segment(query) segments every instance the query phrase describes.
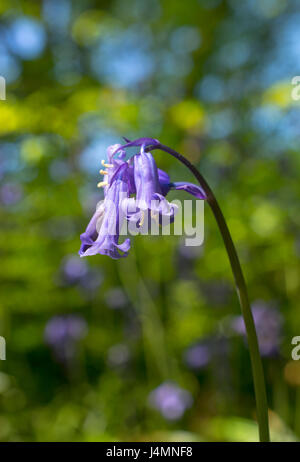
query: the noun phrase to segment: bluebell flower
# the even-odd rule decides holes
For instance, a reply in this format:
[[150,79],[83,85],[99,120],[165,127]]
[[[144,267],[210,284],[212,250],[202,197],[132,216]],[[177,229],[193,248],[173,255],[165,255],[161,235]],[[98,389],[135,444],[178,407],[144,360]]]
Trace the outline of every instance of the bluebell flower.
[[[206,195],[203,189],[199,186],[192,183],[186,182],[171,182],[169,175],[161,169],[157,169],[160,187],[163,195],[166,196],[168,192],[172,189],[180,190],[184,190],[197,198],[202,199],[206,199]],[[145,149],[147,147],[154,147],[160,144],[157,139],[147,138],[140,138],[131,142],[125,138],[126,141],[129,141],[124,145],[119,145],[115,152],[123,151],[127,148],[135,146],[141,146],[141,154]]]
[[[262,356],[269,357],[276,356],[279,352],[281,342],[283,321],[280,313],[273,307],[262,301],[256,301],[252,307],[253,317],[257,333],[260,351]],[[237,333],[246,336],[246,331],[244,322],[242,316],[237,316],[232,320],[231,327]]]
[[[126,256],[130,246],[130,239],[126,239],[121,245],[119,242],[119,237],[122,223],[125,218],[125,214],[123,213],[121,204],[122,200],[127,198],[129,193],[128,174],[128,163],[123,163],[114,173],[105,196],[105,200],[99,205],[86,230],[81,236],[81,247],[79,253],[81,257],[86,256],[99,254],[108,255],[113,259],[117,259]],[[124,252],[121,255],[119,251]]]
[[132,162],[127,162],[123,159],[126,157],[126,152],[120,144],[116,144],[108,147],[107,150],[107,155],[108,161],[106,164],[105,160],[102,160],[101,165],[106,168],[100,170],[100,174],[104,175],[103,182],[98,183],[98,187],[104,187],[104,195],[106,195],[111,184],[112,184],[121,168],[126,164],[127,172],[126,180],[128,183],[128,193],[130,194],[135,193],[135,189],[133,179],[133,169]]
[[202,339],[190,346],[184,353],[184,361],[188,367],[192,369],[197,371],[202,369],[206,367],[210,362],[214,360],[222,362],[222,358],[228,354],[228,343],[225,337],[222,337],[213,335],[209,337]]
[[82,339],[87,334],[87,326],[85,320],[79,316],[75,315],[67,315],[65,316],[55,316],[49,320],[45,328],[45,341],[51,348],[57,360],[63,363],[67,363],[74,358],[78,341]]
[[193,345],[187,349],[184,355],[184,360],[188,367],[198,370],[203,368],[208,365],[212,357],[212,353],[211,346],[207,341],[207,343],[203,342]]
[[0,190],[0,202],[1,202],[6,206],[10,206],[14,205],[19,202],[22,198],[23,194],[22,191],[21,186],[15,183],[4,183]]
[[78,256],[74,255],[70,255],[65,258],[63,262],[62,269],[62,274],[63,282],[67,284],[75,284],[80,283],[81,280],[87,275],[89,270],[88,266],[85,261],[81,260]]
[[[173,222],[176,211],[176,206],[167,201],[166,196],[171,189],[184,190],[200,199],[206,199],[205,193],[200,186],[184,182],[171,182],[168,174],[157,167],[155,160],[149,151],[159,145],[159,141],[151,138],[140,138],[131,142],[125,138],[126,144],[122,145],[118,144],[110,146],[107,151],[107,162],[103,160],[101,165],[107,169],[101,169],[100,173],[104,175],[104,179],[97,185],[104,188],[104,201],[98,204],[95,212],[84,233],[80,235],[81,241],[80,256],[86,256],[98,254],[107,255],[115,259],[127,256],[130,246],[130,239],[126,239],[123,243],[119,243],[121,227],[124,222],[135,222],[138,228],[142,229],[145,220],[148,224],[153,217],[161,225],[164,217],[168,217],[169,222]],[[139,152],[126,161],[126,148],[139,147]]]
[[167,195],[169,191],[173,189],[176,190],[183,190],[187,192],[195,197],[199,199],[206,199],[206,195],[203,189],[199,186],[192,183],[186,182],[171,182],[170,178],[168,174],[162,170],[159,169],[159,180],[161,189],[164,195]]
[[170,221],[173,221],[177,208],[175,205],[169,203],[162,193],[157,166],[151,152],[145,152],[143,144],[140,154],[134,155],[134,180],[136,192],[135,202],[136,211],[128,216],[129,220],[135,220],[142,226],[146,215],[148,220],[155,218],[160,219],[165,216],[169,217]]
[[89,267],[86,262],[77,255],[70,255],[65,257],[63,261],[60,269],[58,274],[57,283],[63,286],[76,286],[80,289],[84,296],[89,298],[93,297],[95,292],[101,284],[103,280],[103,276],[101,270],[95,267]]
[[105,300],[108,307],[112,309],[117,310],[124,308],[128,302],[128,299],[126,294],[122,288],[123,287],[116,287],[106,291],[105,296]]
[[149,402],[150,406],[154,408],[160,412],[164,418],[168,420],[175,421],[181,418],[187,409],[191,407],[193,402],[192,395],[188,391],[181,388],[173,382],[165,382],[151,392],[149,396]]

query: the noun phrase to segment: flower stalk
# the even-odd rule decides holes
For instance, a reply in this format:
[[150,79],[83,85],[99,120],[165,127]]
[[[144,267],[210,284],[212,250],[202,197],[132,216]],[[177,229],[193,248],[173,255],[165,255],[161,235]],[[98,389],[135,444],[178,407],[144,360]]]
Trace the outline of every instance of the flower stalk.
[[205,192],[207,197],[208,202],[214,215],[224,242],[234,277],[237,292],[246,329],[250,355],[255,393],[259,431],[259,437],[261,442],[266,442],[270,441],[268,418],[268,411],[266,391],[262,362],[259,350],[257,335],[252,313],[248,297],[247,289],[244,277],[238,256],[229,230],[226,221],[214,194],[206,181],[196,167],[192,164],[183,156],[171,148],[162,144],[147,147],[146,150],[150,150],[159,149],[170,154],[184,164],[193,174]]

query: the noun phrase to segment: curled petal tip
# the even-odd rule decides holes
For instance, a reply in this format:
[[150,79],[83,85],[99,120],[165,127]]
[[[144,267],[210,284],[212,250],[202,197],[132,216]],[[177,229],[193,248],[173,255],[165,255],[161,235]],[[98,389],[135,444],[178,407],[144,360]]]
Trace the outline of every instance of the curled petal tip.
[[170,185],[171,189],[182,190],[186,191],[187,192],[197,198],[203,200],[207,199],[207,196],[205,192],[201,186],[196,185],[192,183],[184,182],[173,182],[175,183],[170,183]]

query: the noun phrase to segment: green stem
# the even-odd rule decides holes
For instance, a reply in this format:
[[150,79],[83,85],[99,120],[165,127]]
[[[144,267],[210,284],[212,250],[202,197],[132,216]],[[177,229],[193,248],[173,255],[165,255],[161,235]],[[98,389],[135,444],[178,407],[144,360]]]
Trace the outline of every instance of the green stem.
[[268,418],[268,410],[266,392],[263,368],[258,345],[257,335],[248,297],[246,284],[236,250],[223,214],[213,193],[206,181],[194,165],[189,162],[186,158],[169,147],[160,144],[148,147],[147,150],[159,149],[172,155],[184,164],[192,172],[207,195],[207,199],[216,220],[223,239],[230,262],[235,281],[237,292],[246,329],[251,361],[254,386],[255,392],[260,442],[266,442],[270,441]]

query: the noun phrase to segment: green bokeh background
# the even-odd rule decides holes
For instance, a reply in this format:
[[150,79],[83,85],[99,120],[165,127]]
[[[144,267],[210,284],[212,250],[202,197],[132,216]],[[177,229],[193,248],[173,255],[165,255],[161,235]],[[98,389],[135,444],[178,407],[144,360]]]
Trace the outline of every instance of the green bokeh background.
[[[205,240],[201,248],[185,252],[181,237],[135,237],[129,257],[118,262],[101,255],[86,260],[91,280],[88,285],[65,282],[62,271],[67,260],[77,255],[81,234],[102,194],[96,187],[106,146],[127,138],[153,137],[183,153],[197,165],[216,193],[237,247],[248,284],[251,302],[260,300],[275,307],[283,317],[280,351],[275,357],[264,358],[272,439],[294,441],[300,438],[300,365],[291,359],[291,339],[300,334],[299,295],[300,280],[299,199],[299,101],[292,99],[292,78],[299,73],[299,14],[296,1],[148,0],[81,1],[0,1],[0,74],[7,79],[6,100],[0,101],[0,279],[0,335],[6,339],[6,361],[0,361],[0,440],[11,441],[257,441],[254,398],[248,350],[243,339],[228,332],[228,322],[240,312],[226,253],[210,210],[205,205]],[[67,366],[59,363],[44,339],[45,326],[53,316],[72,314],[80,316],[88,323],[87,335],[78,342],[74,361]],[[190,392],[194,402],[181,419],[171,423],[148,405],[148,393],[169,379]],[[12,24],[24,17],[41,25],[43,45],[35,57],[24,56],[12,39]],[[189,369],[184,360],[185,350],[195,342],[209,337],[226,339],[226,344],[200,372]],[[184,167],[163,153],[155,153],[158,164],[175,180],[194,181]],[[126,351],[126,362],[111,362],[112,351]],[[170,199],[189,198],[180,192],[170,194]]]

